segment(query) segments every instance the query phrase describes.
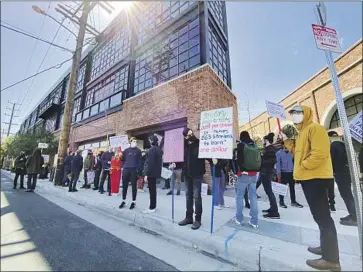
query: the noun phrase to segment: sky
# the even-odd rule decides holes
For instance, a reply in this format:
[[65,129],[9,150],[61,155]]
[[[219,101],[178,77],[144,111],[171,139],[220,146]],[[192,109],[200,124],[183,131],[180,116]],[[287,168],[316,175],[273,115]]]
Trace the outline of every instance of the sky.
[[[290,93],[326,65],[324,52],[316,48],[312,32],[311,24],[316,23],[314,8],[315,2],[227,2],[227,12],[229,43],[231,66],[232,90],[237,96],[240,105],[239,109],[239,124],[249,121],[246,106],[248,101],[252,119],[265,110],[265,100],[277,102]],[[47,50],[49,46],[43,43],[5,29],[1,27],[1,89],[37,72]],[[57,23],[33,11],[31,5],[37,5],[56,18],[62,18],[54,9],[58,2],[1,2],[1,22],[7,26],[12,25],[47,40],[51,40],[59,27]],[[29,113],[70,66],[70,61],[57,69],[53,69],[38,76],[34,80],[29,80],[10,89],[1,92],[1,121],[8,121],[9,117],[4,115],[9,113],[7,101],[22,103],[15,122],[19,124],[27,117]],[[343,50],[347,49],[362,37],[362,3],[354,2],[327,2],[328,18],[327,26],[334,28],[338,31]],[[71,58],[71,54],[61,49],[51,47],[40,70],[42,70],[60,63],[67,59]],[[103,29],[114,15],[109,15],[101,9],[95,8],[89,19],[89,23],[99,29]],[[70,49],[75,48],[75,39],[66,29],[61,29],[56,37],[54,43]],[[76,27],[67,21],[66,26],[76,33]],[[19,127],[13,126],[12,133],[16,132]],[[2,122],[1,130],[8,128]],[[122,8],[121,4],[117,4],[118,9]]]

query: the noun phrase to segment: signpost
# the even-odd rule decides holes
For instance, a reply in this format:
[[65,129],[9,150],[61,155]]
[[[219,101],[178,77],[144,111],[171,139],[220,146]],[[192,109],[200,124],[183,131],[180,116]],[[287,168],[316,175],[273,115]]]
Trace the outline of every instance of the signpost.
[[[351,178],[353,182],[353,190],[356,209],[357,213],[358,231],[361,253],[361,258],[362,256],[362,193],[360,188],[359,173],[358,166],[356,162],[355,153],[353,146],[351,133],[347,117],[344,103],[334,62],[333,57],[331,52],[336,52],[340,53],[341,48],[339,44],[339,40],[336,34],[336,31],[325,27],[326,21],[327,13],[322,2],[321,2],[316,5],[316,10],[317,20],[320,25],[319,31],[314,31],[314,35],[318,49],[322,49],[324,51],[331,76],[332,84],[333,85],[336,98],[337,106],[341,124],[343,129],[347,148],[347,152]],[[325,39],[322,46],[321,37]],[[325,34],[329,31],[329,35]]]
[[[224,108],[207,111],[202,111],[200,123],[201,124],[200,131],[199,158],[212,159],[232,159],[233,155],[233,141],[234,137],[233,132],[233,108]],[[213,234],[214,216],[215,191],[215,165],[213,165],[212,172],[212,196],[211,219],[210,233]]]
[[286,112],[284,106],[280,104],[269,101],[265,101],[268,114],[270,117],[274,117],[277,118],[277,121],[280,138],[282,141],[282,131],[281,126],[280,119],[285,120],[287,119]]

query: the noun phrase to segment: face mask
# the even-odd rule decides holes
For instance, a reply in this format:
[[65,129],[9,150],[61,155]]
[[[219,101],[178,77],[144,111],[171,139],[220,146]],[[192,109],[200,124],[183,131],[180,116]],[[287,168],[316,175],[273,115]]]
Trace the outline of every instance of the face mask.
[[132,147],[130,148],[134,148],[138,145],[136,144],[138,143],[132,142],[130,146]]
[[299,124],[303,122],[303,114],[298,114],[294,113],[296,114],[292,114],[292,119],[294,124]]

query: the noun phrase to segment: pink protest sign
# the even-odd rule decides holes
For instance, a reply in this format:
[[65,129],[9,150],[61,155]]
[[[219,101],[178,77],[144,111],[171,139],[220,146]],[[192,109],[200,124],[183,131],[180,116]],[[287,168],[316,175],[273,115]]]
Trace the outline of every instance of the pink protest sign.
[[184,145],[183,128],[177,128],[179,129],[168,130],[170,131],[165,131],[164,142],[164,154],[163,159],[164,163],[179,162],[183,162],[184,160]]

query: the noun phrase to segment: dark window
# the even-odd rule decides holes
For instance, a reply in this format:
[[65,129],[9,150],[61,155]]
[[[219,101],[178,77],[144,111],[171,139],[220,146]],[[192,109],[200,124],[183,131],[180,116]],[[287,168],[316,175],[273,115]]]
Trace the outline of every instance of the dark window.
[[83,111],[83,119],[85,119],[89,117],[90,115],[90,108],[86,109]]
[[90,116],[92,116],[98,114],[98,112],[99,104],[97,104],[93,106],[90,108]]
[[[351,121],[362,109],[362,104],[363,96],[362,94],[359,94],[347,99],[344,103],[348,120],[349,121]],[[329,129],[334,129],[338,127],[340,127],[340,119],[338,111],[336,110],[332,117]]]
[[115,95],[110,98],[110,108],[117,106],[121,104],[122,97],[122,93],[119,93]]
[[210,24],[209,26],[208,33],[210,57],[208,62],[209,62],[217,74],[221,76],[219,77],[226,83],[228,82],[227,65],[227,52],[224,46],[218,37],[213,28]]
[[200,55],[197,55],[189,59],[189,66],[192,67],[196,66],[196,65],[200,64]]
[[82,120],[82,112],[81,112],[77,114],[76,117],[75,121],[78,123],[79,122]]
[[221,26],[222,30],[224,30],[223,10],[223,5],[226,3],[222,3],[225,1],[208,1],[208,10],[212,15],[219,25]]

